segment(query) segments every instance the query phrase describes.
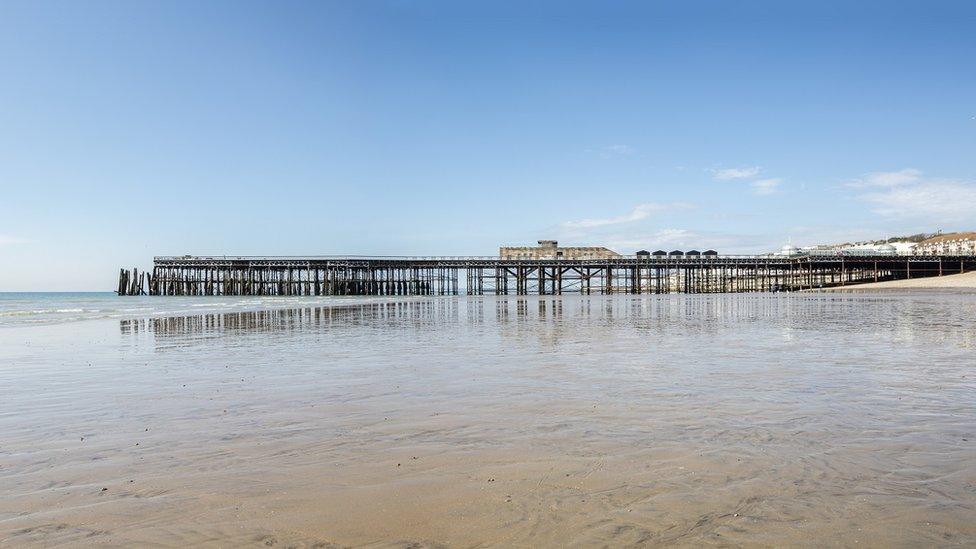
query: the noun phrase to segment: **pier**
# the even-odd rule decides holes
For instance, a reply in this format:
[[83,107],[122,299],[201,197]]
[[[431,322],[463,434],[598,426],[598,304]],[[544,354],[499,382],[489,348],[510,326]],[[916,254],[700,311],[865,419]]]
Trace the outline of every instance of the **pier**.
[[479,295],[644,294],[795,291],[882,281],[955,274],[976,269],[976,256],[804,256],[640,255],[598,259],[504,259],[498,256],[470,257],[399,257],[331,256],[290,257],[168,256],[154,258],[152,273],[120,269],[118,295],[201,296],[302,296],[348,295],[403,296],[438,295]]

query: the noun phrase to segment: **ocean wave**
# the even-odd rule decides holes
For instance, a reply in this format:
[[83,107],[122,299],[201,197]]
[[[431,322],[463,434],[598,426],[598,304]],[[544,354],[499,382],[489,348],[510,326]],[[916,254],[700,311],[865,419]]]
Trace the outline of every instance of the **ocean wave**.
[[0,317],[9,316],[25,316],[32,315],[49,314],[57,312],[53,309],[46,309],[44,310],[20,310],[0,311]]
[[113,294],[85,295],[34,294],[29,297],[0,294],[0,327],[23,325],[54,324],[91,320],[107,319],[143,318],[197,314],[207,310],[225,312],[243,311],[284,307],[317,307],[340,303],[345,304],[367,301],[376,301],[377,298],[342,296],[257,296],[241,298],[191,296],[166,298],[152,297],[120,297]]

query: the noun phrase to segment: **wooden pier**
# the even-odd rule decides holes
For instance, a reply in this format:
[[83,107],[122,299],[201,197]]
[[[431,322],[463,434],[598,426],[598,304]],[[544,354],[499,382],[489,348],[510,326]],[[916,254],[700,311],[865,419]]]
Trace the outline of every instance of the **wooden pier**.
[[412,296],[424,295],[477,295],[646,294],[791,291],[960,273],[976,269],[976,256],[644,256],[591,260],[551,259],[521,260],[486,257],[220,257],[183,256],[155,257],[152,274],[120,270],[118,295],[217,296],[308,296],[341,295]]

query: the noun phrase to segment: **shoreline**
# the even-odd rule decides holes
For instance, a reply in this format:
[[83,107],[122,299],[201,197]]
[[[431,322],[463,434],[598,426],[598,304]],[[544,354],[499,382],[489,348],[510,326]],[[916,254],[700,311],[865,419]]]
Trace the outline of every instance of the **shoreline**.
[[966,293],[976,292],[976,271],[965,273],[941,276],[886,281],[827,288],[821,288],[804,291],[811,292],[854,292],[868,290],[949,290],[962,291]]

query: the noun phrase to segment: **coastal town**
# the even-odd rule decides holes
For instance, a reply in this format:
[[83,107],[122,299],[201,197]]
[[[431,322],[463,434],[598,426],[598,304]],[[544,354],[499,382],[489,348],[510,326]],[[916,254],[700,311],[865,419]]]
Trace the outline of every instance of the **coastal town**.
[[[790,257],[813,256],[859,255],[864,256],[957,256],[976,255],[976,232],[954,232],[946,233],[922,234],[878,240],[804,246],[785,245],[777,251],[755,254],[759,257],[784,256]],[[539,240],[537,246],[503,246],[499,248],[499,258],[505,260],[589,260],[623,258],[627,256],[605,247],[597,246],[559,246],[557,240]],[[713,249],[703,250],[692,249],[688,250],[639,250],[630,257],[707,257],[721,255]]]
[[976,255],[976,232],[960,232],[923,234],[904,237],[894,237],[889,239],[828,245],[820,245],[784,248],[785,252],[797,254],[807,253],[812,255],[826,253],[832,253],[898,255],[942,256]]

